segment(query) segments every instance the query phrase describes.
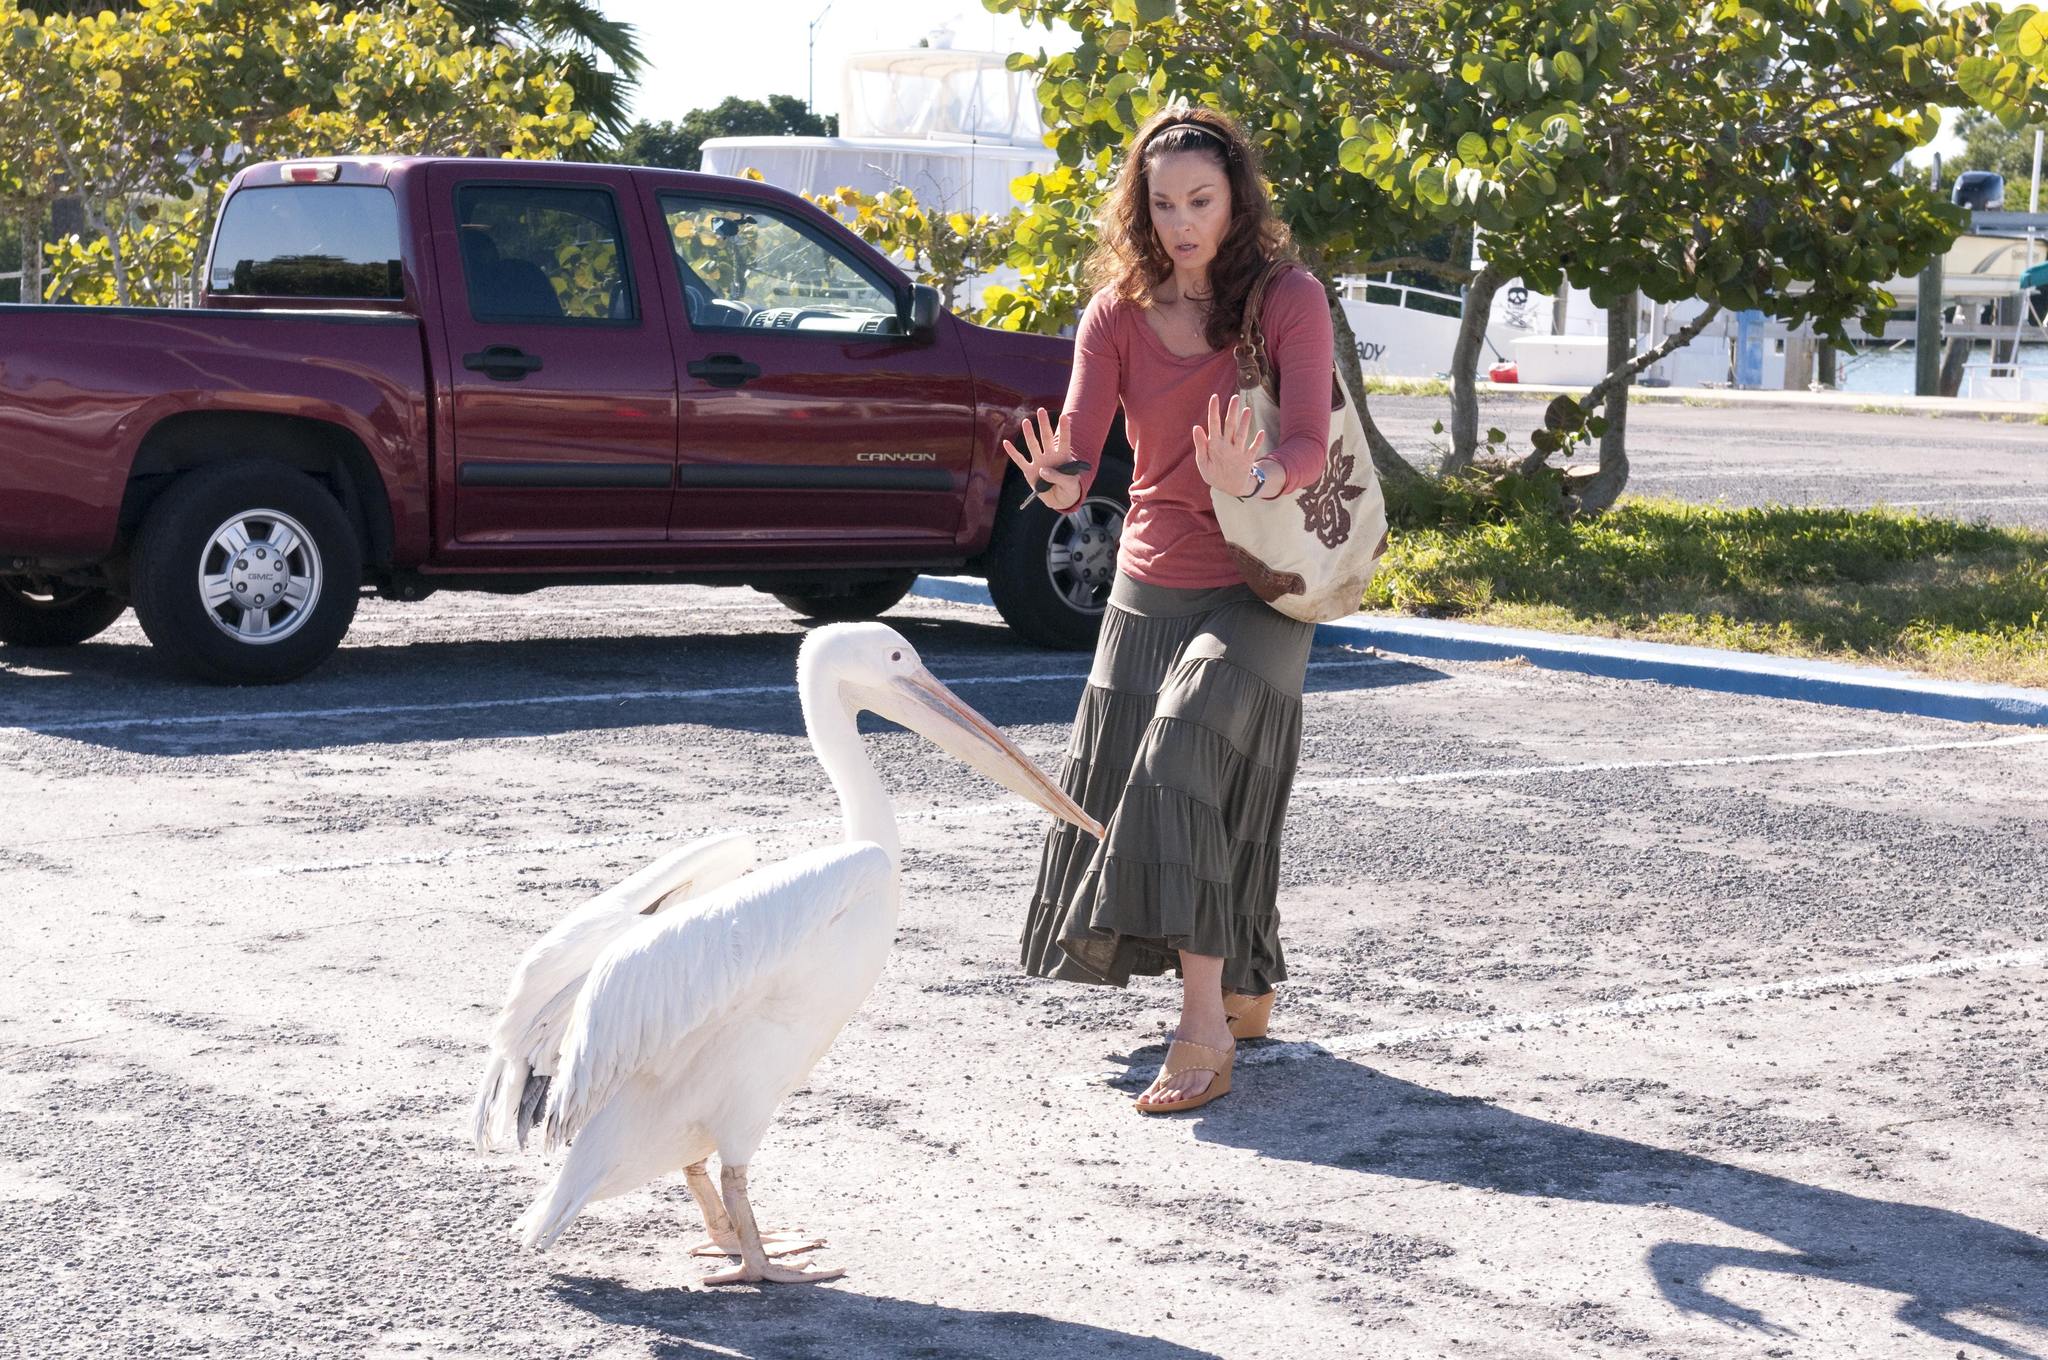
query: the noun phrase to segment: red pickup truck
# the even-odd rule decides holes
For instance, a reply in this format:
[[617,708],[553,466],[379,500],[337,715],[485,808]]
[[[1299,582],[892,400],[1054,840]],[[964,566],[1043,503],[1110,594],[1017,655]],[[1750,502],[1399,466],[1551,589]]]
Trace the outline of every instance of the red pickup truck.
[[156,650],[185,672],[224,683],[281,681],[306,673],[339,645],[363,592],[414,600],[440,588],[521,592],[552,585],[664,581],[754,586],[810,618],[870,617],[896,603],[919,572],[984,574],[1004,619],[1030,643],[1089,646],[1108,590],[1128,491],[1129,451],[1116,431],[1088,503],[1063,517],[1032,501],[1000,447],[1030,413],[1063,400],[1072,342],[979,328],[941,310],[936,295],[806,200],[753,180],[617,166],[485,160],[345,158],[252,165],[237,176],[222,206],[197,309],[0,306],[0,642],[57,647],[93,637],[131,604]]

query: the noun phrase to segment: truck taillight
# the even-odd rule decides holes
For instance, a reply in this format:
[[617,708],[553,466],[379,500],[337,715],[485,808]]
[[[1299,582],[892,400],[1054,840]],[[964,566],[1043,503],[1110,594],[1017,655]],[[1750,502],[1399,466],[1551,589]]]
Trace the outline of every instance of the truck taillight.
[[288,164],[282,168],[284,181],[288,183],[330,183],[336,181],[341,167],[334,163],[322,164]]

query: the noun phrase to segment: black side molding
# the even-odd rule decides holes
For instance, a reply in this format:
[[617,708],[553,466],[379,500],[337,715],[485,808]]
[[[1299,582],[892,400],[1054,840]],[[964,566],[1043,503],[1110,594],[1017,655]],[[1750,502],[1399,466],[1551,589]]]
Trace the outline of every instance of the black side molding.
[[458,485],[479,487],[664,489],[671,485],[672,468],[669,464],[645,463],[606,464],[574,462],[492,461],[472,460],[459,464]]

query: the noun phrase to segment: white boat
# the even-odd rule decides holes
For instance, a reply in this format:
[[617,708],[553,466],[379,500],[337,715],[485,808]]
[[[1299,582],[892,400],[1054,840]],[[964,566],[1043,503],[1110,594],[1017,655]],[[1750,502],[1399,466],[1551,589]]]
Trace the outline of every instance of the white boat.
[[[751,168],[772,184],[801,193],[826,194],[844,186],[872,195],[907,186],[927,212],[1003,215],[1016,205],[1011,182],[1027,173],[1049,171],[1058,165],[1039,118],[1035,75],[1007,70],[1007,52],[958,50],[938,46],[856,53],[844,65],[838,137],[765,136],[712,138],[702,145],[703,171],[736,176]],[[1016,271],[1004,269],[968,281],[955,306],[974,306],[988,283],[1016,284]],[[949,41],[943,30],[933,36],[936,45]]]

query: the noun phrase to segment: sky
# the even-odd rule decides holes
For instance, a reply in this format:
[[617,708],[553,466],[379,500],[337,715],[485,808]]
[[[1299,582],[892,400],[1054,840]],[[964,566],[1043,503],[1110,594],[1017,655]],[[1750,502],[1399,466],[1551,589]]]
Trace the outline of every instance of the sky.
[[816,19],[814,106],[820,113],[837,113],[840,105],[840,70],[849,53],[913,46],[942,26],[952,28],[951,47],[963,50],[1033,51],[1042,46],[1059,51],[1072,44],[1009,16],[993,16],[976,0],[815,0],[741,0],[737,3],[706,4],[699,0],[603,0],[606,16],[635,26],[648,62],[635,99],[634,117],[672,122],[693,109],[714,106],[730,95],[759,100],[775,93],[806,97],[808,42]]

